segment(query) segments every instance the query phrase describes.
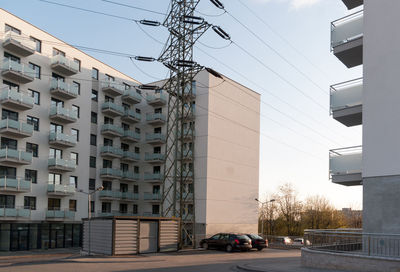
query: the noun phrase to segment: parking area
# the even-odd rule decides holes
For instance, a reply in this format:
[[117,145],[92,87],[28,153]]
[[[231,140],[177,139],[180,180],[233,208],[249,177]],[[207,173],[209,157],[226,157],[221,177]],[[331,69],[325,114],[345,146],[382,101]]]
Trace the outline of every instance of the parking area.
[[109,271],[121,272],[134,271],[158,272],[161,271],[171,272],[192,271],[197,272],[222,271],[266,271],[275,272],[308,271],[312,272],[327,271],[301,268],[300,263],[300,250],[287,250],[267,249],[262,251],[240,252],[227,253],[222,251],[212,250],[194,250],[165,254],[147,254],[134,256],[114,257],[105,257],[101,256],[93,257],[83,257],[76,254],[49,255],[23,256],[11,258],[0,258],[0,271],[38,271],[42,272],[85,271],[89,272],[94,271],[98,272]]

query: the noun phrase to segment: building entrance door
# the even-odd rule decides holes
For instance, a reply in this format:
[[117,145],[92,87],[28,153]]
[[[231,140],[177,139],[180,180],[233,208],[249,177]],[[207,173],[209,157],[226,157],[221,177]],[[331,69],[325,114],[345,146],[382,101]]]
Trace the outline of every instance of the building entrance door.
[[28,244],[29,244],[28,236],[29,234],[29,229],[28,225],[14,224],[12,224],[11,231],[10,236],[11,234],[10,241],[11,241],[10,246],[10,250],[13,251],[17,251],[28,250],[29,248]]
[[158,246],[158,222],[150,221],[141,221],[140,224],[140,249],[139,253],[152,253],[157,252]]

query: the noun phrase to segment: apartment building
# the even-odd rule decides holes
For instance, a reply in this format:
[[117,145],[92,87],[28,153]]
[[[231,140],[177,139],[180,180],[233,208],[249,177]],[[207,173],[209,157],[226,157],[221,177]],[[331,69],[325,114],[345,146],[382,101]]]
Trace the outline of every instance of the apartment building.
[[332,182],[347,186],[363,186],[363,231],[367,233],[379,233],[400,234],[400,228],[400,191],[399,142],[400,131],[397,125],[399,108],[397,104],[400,98],[397,88],[399,79],[398,73],[399,47],[400,40],[396,30],[400,5],[398,1],[385,0],[381,1],[365,0],[354,1],[343,0],[349,10],[360,7],[364,5],[363,9],[352,13],[348,16],[332,22],[331,37],[333,53],[348,69],[363,64],[363,78],[356,79],[331,86],[331,112],[334,119],[349,127],[358,125],[362,125],[363,139],[363,146],[330,150],[330,171]]
[[[2,37],[0,52],[3,56],[1,63],[1,75],[0,106],[1,110],[0,133],[1,140],[0,159],[0,250],[22,250],[80,246],[82,234],[81,219],[88,217],[89,209],[92,216],[134,216],[157,217],[161,215],[160,204],[164,171],[168,94],[162,90],[152,91],[140,90],[139,82],[6,11],[0,9],[0,33]],[[195,170],[196,174],[185,190],[193,199],[185,207],[186,221],[195,213],[196,234],[201,237],[221,231],[257,232],[257,204],[254,200],[258,195],[260,108],[260,95],[226,77],[222,81],[204,70],[197,75],[194,83],[196,110],[192,119],[187,120],[187,125],[195,125],[195,143],[186,143],[188,150],[186,162],[188,173]],[[92,199],[89,205],[88,198],[90,192]],[[102,186],[103,190],[95,191]]]

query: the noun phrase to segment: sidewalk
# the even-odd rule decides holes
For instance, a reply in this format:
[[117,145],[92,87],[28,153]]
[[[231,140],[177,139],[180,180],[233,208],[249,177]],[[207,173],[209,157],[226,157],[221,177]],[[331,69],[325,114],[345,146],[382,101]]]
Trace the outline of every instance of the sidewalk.
[[42,249],[38,250],[20,251],[16,251],[0,252],[0,261],[9,260],[32,258],[40,256],[40,258],[54,257],[65,258],[71,257],[80,256],[80,248],[62,248],[58,249],[52,249],[44,250]]

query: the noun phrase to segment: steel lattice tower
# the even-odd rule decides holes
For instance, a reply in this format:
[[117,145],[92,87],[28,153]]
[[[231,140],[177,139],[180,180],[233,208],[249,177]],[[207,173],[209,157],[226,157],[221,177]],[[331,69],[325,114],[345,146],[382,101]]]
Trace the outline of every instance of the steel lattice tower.
[[196,245],[195,236],[195,221],[194,181],[195,176],[194,167],[195,121],[195,86],[194,77],[203,67],[193,61],[193,46],[199,37],[209,29],[210,25],[202,18],[194,16],[194,11],[200,0],[171,0],[171,6],[169,14],[163,24],[170,32],[168,40],[158,60],[170,69],[170,76],[163,86],[163,90],[169,94],[168,105],[168,112],[165,155],[164,176],[162,188],[162,195],[161,208],[162,216],[171,216],[181,218],[181,227],[182,231],[181,245]]

